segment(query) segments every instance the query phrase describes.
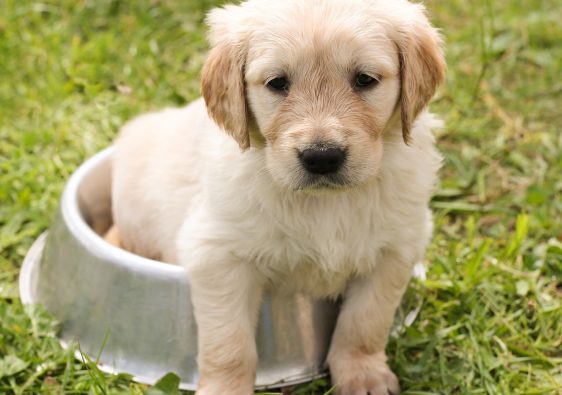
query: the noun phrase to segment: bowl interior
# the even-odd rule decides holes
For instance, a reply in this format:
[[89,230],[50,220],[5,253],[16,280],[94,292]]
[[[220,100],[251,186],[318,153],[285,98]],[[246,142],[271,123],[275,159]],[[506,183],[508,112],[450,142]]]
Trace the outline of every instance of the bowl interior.
[[113,223],[111,207],[111,183],[112,179],[111,172],[111,160],[107,159],[101,161],[84,174],[77,187],[77,201],[79,212],[82,218],[94,232],[103,237],[103,236],[109,229]]

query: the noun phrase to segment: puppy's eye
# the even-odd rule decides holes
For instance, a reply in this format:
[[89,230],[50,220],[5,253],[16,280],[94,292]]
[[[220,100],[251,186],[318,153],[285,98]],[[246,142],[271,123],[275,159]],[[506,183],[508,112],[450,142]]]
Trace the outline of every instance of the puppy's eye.
[[380,82],[379,78],[373,77],[367,74],[361,73],[356,76],[355,83],[355,88],[361,89],[371,87],[376,85]]
[[278,77],[270,80],[265,84],[271,89],[275,91],[283,92],[287,92],[289,88],[289,83],[286,77]]

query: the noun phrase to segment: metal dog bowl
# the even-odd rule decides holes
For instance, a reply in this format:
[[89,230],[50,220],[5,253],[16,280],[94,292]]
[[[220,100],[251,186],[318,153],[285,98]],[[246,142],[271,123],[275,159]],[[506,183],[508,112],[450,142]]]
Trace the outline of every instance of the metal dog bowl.
[[[100,369],[110,372],[125,372],[133,375],[137,381],[152,384],[167,372],[173,372],[180,376],[182,389],[195,389],[198,377],[196,361],[197,347],[197,329],[192,311],[189,280],[183,268],[143,258],[110,245],[100,237],[111,225],[111,147],[87,161],[73,174],[64,190],[57,216],[47,236],[42,236],[35,242],[25,259],[20,278],[20,292],[23,303],[41,303],[61,324],[60,339],[63,346],[75,341],[79,342],[81,351],[95,358],[100,353]],[[256,383],[257,388],[277,387],[311,380],[325,374],[324,361],[338,313],[338,305],[327,302],[314,302],[302,295],[286,295],[271,293],[265,295],[257,329],[257,345],[260,359]]]

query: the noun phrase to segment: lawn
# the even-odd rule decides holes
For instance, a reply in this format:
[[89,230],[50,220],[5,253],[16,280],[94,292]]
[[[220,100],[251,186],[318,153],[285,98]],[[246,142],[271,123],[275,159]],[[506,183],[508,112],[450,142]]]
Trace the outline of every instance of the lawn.
[[[426,1],[433,23],[442,29],[447,42],[448,79],[431,106],[446,122],[446,128],[438,134],[439,146],[446,159],[433,203],[436,221],[435,237],[427,255],[428,279],[411,285],[424,304],[414,324],[390,342],[388,351],[392,366],[399,376],[405,394],[562,394],[562,23],[562,7],[559,0]],[[85,159],[110,143],[120,125],[134,114],[151,109],[185,104],[199,95],[198,75],[207,50],[202,23],[205,11],[215,3],[210,0],[61,0],[57,1],[6,0],[0,1],[0,394],[45,393],[144,393],[147,387],[132,382],[128,376],[108,376],[73,359],[73,350],[62,350],[55,339],[56,325],[40,308],[24,308],[18,297],[17,277],[24,256],[34,239],[48,227],[66,178]],[[294,389],[292,394],[320,394],[329,388],[324,380]]]

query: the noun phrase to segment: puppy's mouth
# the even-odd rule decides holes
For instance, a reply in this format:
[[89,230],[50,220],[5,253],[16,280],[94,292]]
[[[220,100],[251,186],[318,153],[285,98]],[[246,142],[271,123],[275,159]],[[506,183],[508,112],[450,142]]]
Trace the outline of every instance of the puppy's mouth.
[[347,189],[351,186],[351,182],[344,176],[339,174],[321,175],[316,175],[306,174],[300,181],[296,186],[294,190],[301,191],[335,191]]

